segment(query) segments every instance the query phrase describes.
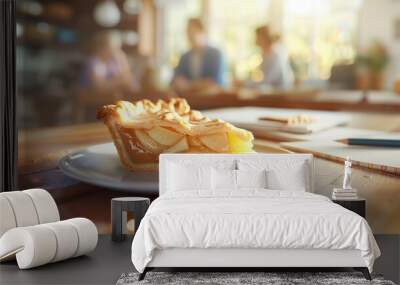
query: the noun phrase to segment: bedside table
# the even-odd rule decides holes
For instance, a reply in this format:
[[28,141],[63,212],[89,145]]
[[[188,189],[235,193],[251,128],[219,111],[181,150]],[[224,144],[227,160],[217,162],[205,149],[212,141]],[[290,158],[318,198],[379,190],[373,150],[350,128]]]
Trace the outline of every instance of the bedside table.
[[353,200],[341,200],[333,199],[332,201],[337,204],[338,204],[347,209],[356,213],[364,218],[366,217],[366,200],[361,198]]
[[150,199],[143,197],[119,197],[111,199],[111,209],[112,231],[112,241],[116,241],[120,242],[126,239],[127,227],[127,212],[132,212],[134,216],[135,228],[135,234],[139,226],[140,222],[144,216],[150,204]]

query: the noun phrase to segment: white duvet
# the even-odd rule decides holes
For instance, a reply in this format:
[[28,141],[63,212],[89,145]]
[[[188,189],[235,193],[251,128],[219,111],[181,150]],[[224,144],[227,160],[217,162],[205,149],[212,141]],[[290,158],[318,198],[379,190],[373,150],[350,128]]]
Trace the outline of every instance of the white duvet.
[[326,197],[305,192],[252,189],[231,192],[219,192],[218,196],[196,191],[173,192],[165,194],[153,202],[140,224],[132,244],[132,261],[136,269],[141,273],[152,258],[155,249],[176,248],[241,248],[338,249],[356,249],[360,250],[367,267],[372,271],[374,260],[381,254],[367,222],[360,216],[332,202]]

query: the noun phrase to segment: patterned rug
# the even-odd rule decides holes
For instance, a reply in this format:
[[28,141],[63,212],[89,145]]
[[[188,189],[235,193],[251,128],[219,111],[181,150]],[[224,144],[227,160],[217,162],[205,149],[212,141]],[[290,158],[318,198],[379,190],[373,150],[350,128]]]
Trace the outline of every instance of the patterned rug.
[[357,272],[148,272],[144,280],[138,281],[138,273],[134,273],[122,274],[115,285],[134,285],[138,284],[142,285],[151,284],[164,285],[162,284],[181,285],[192,284],[235,285],[257,284],[276,285],[321,284],[328,285],[356,285],[360,284],[377,285],[396,285],[392,281],[384,280],[382,276],[378,275],[372,275],[373,281],[366,280],[361,273]]

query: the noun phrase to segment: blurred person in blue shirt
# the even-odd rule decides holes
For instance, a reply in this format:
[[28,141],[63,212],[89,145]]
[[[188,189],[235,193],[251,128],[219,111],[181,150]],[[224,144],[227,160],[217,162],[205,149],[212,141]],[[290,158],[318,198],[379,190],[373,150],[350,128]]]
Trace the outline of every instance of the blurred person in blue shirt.
[[175,70],[173,79],[171,83],[172,87],[178,92],[202,91],[213,87],[225,85],[225,66],[223,56],[219,49],[212,47],[207,44],[205,28],[201,20],[197,18],[192,18],[188,21],[187,30],[187,35],[190,46],[190,50],[182,55]]

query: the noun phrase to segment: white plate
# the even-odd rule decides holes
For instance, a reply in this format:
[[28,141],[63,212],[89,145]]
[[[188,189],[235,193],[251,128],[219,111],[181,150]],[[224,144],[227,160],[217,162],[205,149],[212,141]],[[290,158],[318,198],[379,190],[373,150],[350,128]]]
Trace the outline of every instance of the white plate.
[[158,171],[129,171],[123,167],[118,156],[117,151],[113,143],[107,143],[105,144],[95,145],[83,150],[72,153],[62,158],[59,162],[59,167],[64,174],[75,179],[91,184],[112,189],[128,191],[140,194],[158,195]]

